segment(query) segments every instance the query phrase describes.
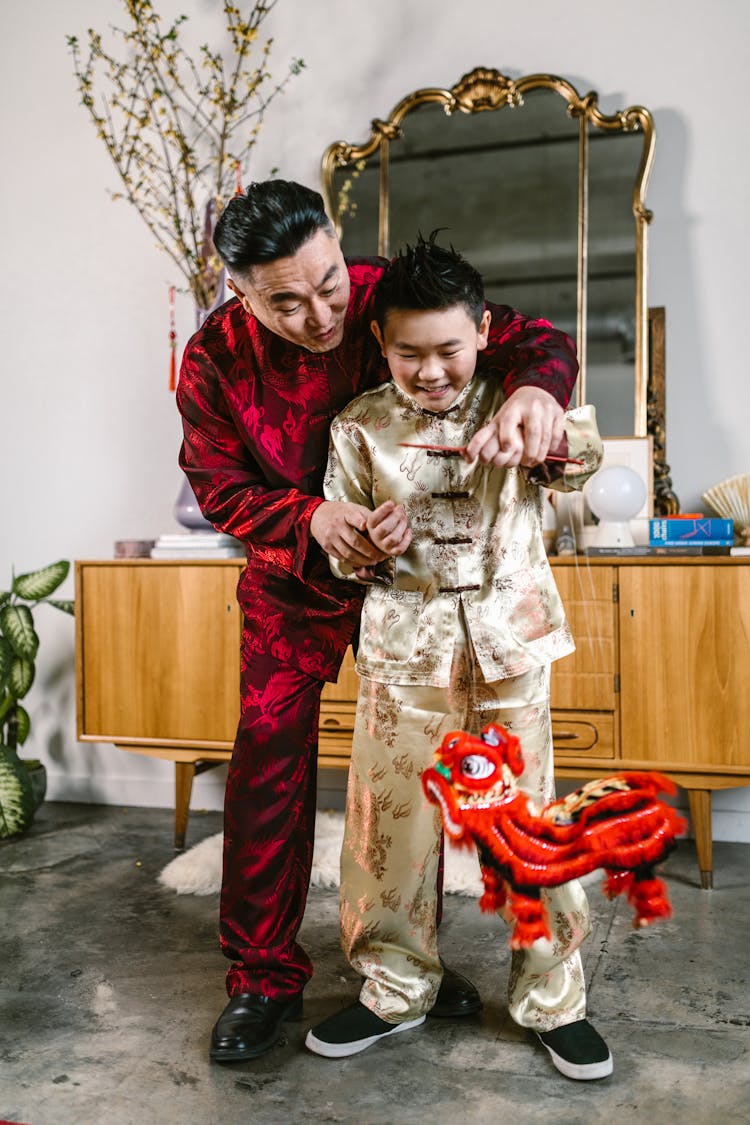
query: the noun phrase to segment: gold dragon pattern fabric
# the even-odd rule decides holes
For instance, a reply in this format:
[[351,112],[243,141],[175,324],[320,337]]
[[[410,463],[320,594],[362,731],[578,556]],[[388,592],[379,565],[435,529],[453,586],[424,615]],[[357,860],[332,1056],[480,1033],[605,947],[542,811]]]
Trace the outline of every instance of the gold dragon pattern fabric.
[[[492,684],[484,683],[478,669],[471,675],[472,655],[469,644],[459,639],[454,650],[449,687],[379,685],[363,680],[354,734],[341,865],[341,945],[353,968],[365,978],[360,1000],[383,1019],[394,1023],[420,1016],[433,1005],[442,975],[437,946],[436,917],[436,887],[441,827],[439,810],[425,800],[420,783],[421,773],[432,761],[434,748],[451,728],[479,731],[489,722],[499,722],[522,740],[526,767],[519,784],[532,798],[548,800],[553,794],[552,739],[549,712],[549,667]],[[585,1017],[585,990],[579,947],[590,930],[586,896],[578,881],[544,892],[553,937],[512,955],[508,988],[509,1012],[523,1026],[543,1031]],[[390,747],[383,737],[383,693],[392,700],[387,729],[396,736]],[[403,769],[406,757],[413,770]]]
[[[420,779],[442,737],[452,728],[477,732],[490,721],[503,725],[520,737],[527,766],[519,784],[533,799],[548,801],[554,791],[549,690],[549,663],[575,649],[544,549],[541,531],[541,488],[519,469],[501,470],[399,445],[410,440],[459,447],[502,405],[502,393],[493,379],[476,375],[447,412],[430,415],[391,383],[361,395],[334,421],[324,490],[327,499],[352,501],[373,509],[388,498],[404,505],[414,537],[408,552],[380,567],[382,580],[367,585],[356,666],[360,677],[341,864],[341,944],[352,966],[365,978],[360,999],[381,1018],[396,1023],[422,1015],[434,1004],[442,973],[437,946],[437,879],[441,832],[440,812],[423,797]],[[585,987],[578,948],[589,930],[587,901],[579,883],[545,892],[554,936],[512,956],[509,984],[509,1012],[518,1024],[546,1031],[585,1016]],[[580,487],[601,462],[602,448],[592,407],[581,407],[566,414],[567,456],[581,460],[554,483],[560,488]],[[332,560],[332,570],[341,578],[353,578],[348,566]]]
[[[414,540],[405,554],[382,565],[382,581],[369,584],[361,621],[357,673],[382,683],[447,685],[461,606],[483,678],[489,682],[519,674],[569,654],[575,648],[545,551],[541,526],[542,490],[520,469],[502,470],[427,450],[401,447],[400,442],[426,442],[460,448],[502,405],[503,392],[491,377],[476,375],[450,409],[436,415],[424,410],[391,382],[361,395],[334,420],[324,490],[327,499],[356,502],[373,509],[387,499],[404,504]],[[566,466],[565,474],[549,486],[567,491],[580,487],[601,463],[602,449],[593,407],[585,406],[566,412],[567,455],[584,463]],[[352,579],[351,568],[332,559],[333,574]]]

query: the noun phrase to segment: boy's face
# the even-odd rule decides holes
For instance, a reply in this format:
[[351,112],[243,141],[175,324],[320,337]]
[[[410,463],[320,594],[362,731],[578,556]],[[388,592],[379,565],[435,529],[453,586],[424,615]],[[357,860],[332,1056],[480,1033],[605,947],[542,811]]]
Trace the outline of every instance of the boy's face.
[[487,346],[491,314],[485,309],[479,330],[462,304],[439,310],[408,310],[392,309],[388,311],[382,333],[375,320],[371,325],[396,384],[422,407],[433,412],[440,412],[450,407],[473,376],[478,352]]

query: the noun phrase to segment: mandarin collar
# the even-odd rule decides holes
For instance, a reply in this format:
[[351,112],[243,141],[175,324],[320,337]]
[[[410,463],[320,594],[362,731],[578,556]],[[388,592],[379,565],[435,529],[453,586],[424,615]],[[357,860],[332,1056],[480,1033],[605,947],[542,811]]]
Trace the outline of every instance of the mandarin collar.
[[453,420],[459,420],[466,407],[470,389],[474,381],[474,377],[472,377],[453,403],[443,411],[432,411],[422,406],[411,396],[391,380],[394,393],[399,403],[417,415],[437,419],[449,417]]

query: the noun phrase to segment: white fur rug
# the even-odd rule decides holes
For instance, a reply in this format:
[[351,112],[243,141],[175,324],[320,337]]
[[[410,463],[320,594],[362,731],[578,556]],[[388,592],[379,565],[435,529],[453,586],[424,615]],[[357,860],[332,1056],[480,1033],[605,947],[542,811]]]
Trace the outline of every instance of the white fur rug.
[[[219,891],[221,878],[222,848],[223,833],[219,833],[206,839],[172,860],[160,873],[158,882],[180,894],[208,895]],[[334,889],[339,886],[339,861],[343,832],[344,815],[340,812],[319,812],[316,821],[316,831],[311,884]],[[479,897],[483,890],[477,856],[474,848],[455,848],[446,842],[444,888],[446,892]]]

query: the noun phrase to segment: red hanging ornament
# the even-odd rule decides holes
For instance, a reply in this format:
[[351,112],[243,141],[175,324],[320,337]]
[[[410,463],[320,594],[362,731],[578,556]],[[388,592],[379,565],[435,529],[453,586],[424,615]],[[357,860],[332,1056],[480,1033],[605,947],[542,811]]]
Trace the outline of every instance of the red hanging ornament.
[[243,189],[241,177],[241,168],[240,163],[241,162],[237,161],[235,166],[236,176],[236,186],[235,195],[239,195],[243,194]]
[[170,352],[169,375],[169,390],[173,392],[176,388],[176,340],[174,298],[175,290],[174,286],[170,286],[169,291],[169,307],[170,325],[169,338]]

